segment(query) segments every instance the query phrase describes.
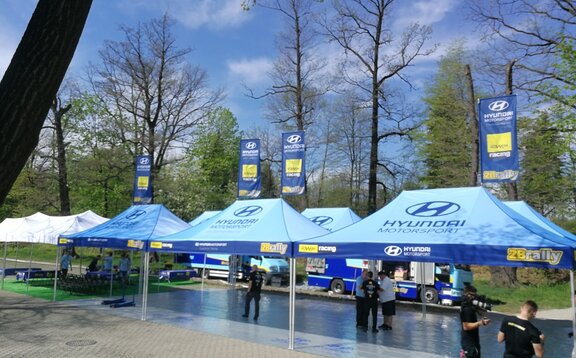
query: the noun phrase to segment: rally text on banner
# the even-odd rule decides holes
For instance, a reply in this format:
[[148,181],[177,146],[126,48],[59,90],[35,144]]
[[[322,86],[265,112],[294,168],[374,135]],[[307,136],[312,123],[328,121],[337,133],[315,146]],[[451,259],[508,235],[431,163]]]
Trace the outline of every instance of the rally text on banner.
[[303,131],[298,131],[294,132],[282,133],[282,165],[281,188],[281,195],[302,195],[305,191],[305,139]]
[[238,170],[238,198],[258,198],[261,192],[261,177],[260,154],[260,139],[244,139],[240,141],[239,165]]
[[137,205],[140,204],[152,204],[152,191],[151,168],[152,164],[150,155],[141,155],[136,157],[136,167],[134,183],[133,196],[133,204]]
[[517,144],[517,134],[516,125],[517,121],[516,96],[511,95],[501,97],[482,99],[479,102],[479,131],[481,154],[481,181],[485,183],[490,182],[513,182],[517,181],[519,173],[519,162]]

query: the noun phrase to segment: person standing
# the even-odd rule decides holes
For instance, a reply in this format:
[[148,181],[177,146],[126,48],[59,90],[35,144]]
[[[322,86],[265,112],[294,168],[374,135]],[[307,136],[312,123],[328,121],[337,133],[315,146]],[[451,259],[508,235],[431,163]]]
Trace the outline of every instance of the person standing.
[[102,256],[98,255],[94,258],[93,258],[87,268],[89,272],[94,272],[98,271],[99,267],[98,266],[98,261],[102,258],[100,257]]
[[119,263],[119,270],[121,279],[123,284],[129,284],[129,274],[131,263],[131,261],[127,253],[122,253]]
[[365,299],[364,292],[362,288],[363,283],[366,279],[368,270],[363,269],[360,275],[356,278],[355,287],[356,311],[356,328],[362,328],[367,329],[367,322],[364,321]]
[[262,274],[258,269],[258,265],[253,265],[249,276],[248,287],[246,295],[245,305],[245,309],[243,317],[248,317],[250,310],[250,304],[253,298],[255,302],[255,311],[253,319],[258,321],[259,315],[259,303],[261,296],[261,289],[263,282],[263,278]]
[[103,259],[104,265],[104,271],[109,272],[111,272],[113,267],[113,256],[112,252],[109,252],[107,256]]
[[382,314],[384,319],[383,324],[378,327],[385,330],[392,330],[392,325],[393,317],[395,314],[395,305],[396,293],[395,295],[393,284],[386,271],[381,271],[378,273],[379,279],[379,284],[382,291],[379,296],[381,304]]
[[461,357],[466,358],[480,358],[481,356],[479,329],[481,327],[490,324],[490,319],[483,317],[480,321],[478,318],[478,306],[474,304],[474,300],[478,300],[478,296],[476,288],[471,285],[467,285],[464,289],[460,313],[461,329]]
[[63,278],[65,279],[67,275],[69,268],[71,268],[71,262],[72,258],[68,252],[68,250],[64,251],[60,260],[60,269],[62,277]]
[[368,318],[371,313],[372,317],[372,332],[378,332],[377,325],[378,304],[379,292],[382,291],[377,281],[373,279],[373,272],[369,271],[367,274],[367,279],[363,282],[362,287],[364,292],[365,300],[364,322],[366,322],[366,326],[364,327],[364,331],[367,331],[367,326]]
[[535,356],[538,358],[542,358],[544,354],[544,346],[543,348],[544,334],[530,322],[536,315],[538,308],[537,304],[531,300],[527,300],[522,305],[518,316],[505,318],[502,323],[497,337],[498,343],[505,342],[505,347],[504,358],[529,358]]

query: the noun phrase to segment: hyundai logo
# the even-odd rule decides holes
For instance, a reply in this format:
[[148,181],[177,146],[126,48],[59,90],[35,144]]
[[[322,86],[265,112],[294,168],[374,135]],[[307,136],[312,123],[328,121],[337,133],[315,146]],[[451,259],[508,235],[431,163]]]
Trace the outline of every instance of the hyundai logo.
[[302,139],[303,138],[299,135],[295,134],[293,135],[291,135],[286,139],[288,143],[293,144],[299,143]]
[[426,202],[413,205],[409,207],[404,211],[410,215],[420,217],[430,217],[443,216],[455,213],[460,209],[460,205],[451,202],[443,201],[434,201],[430,202]]
[[247,217],[255,215],[261,212],[262,212],[263,208],[259,206],[256,206],[252,205],[254,206],[250,206],[244,207],[239,209],[234,212],[234,215],[238,217]]
[[494,112],[502,111],[508,108],[509,107],[509,103],[507,101],[503,100],[498,100],[489,104],[488,107],[491,111],[496,111]]
[[257,146],[258,145],[254,142],[248,142],[245,144],[245,148],[251,150],[256,148]]
[[138,218],[138,217],[146,214],[146,211],[142,210],[137,210],[132,213],[126,216],[126,219],[130,220],[134,220],[134,219]]
[[333,222],[333,218],[332,218],[328,216],[317,216],[309,219],[311,220],[311,221],[320,226],[325,226]]
[[399,256],[402,254],[402,250],[400,247],[396,246],[388,246],[384,248],[384,253],[389,256]]
[[149,157],[141,157],[139,160],[139,164],[143,165],[147,165],[151,162],[150,161]]

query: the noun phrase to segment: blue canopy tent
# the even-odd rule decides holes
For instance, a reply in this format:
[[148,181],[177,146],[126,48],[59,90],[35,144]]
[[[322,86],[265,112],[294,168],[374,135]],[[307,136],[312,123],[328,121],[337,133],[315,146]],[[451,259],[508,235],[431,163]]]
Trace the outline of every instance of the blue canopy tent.
[[[405,191],[383,208],[363,220],[325,236],[301,241],[294,245],[295,257],[360,257],[398,261],[444,262],[500,266],[510,266],[569,269],[571,273],[572,293],[574,289],[574,251],[576,243],[560,231],[544,227],[513,210],[493,196],[483,187],[458,188]],[[320,252],[319,247],[325,248]]]
[[309,208],[304,210],[301,214],[313,222],[330,231],[335,231],[360,221],[361,219],[356,213],[349,208]]
[[206,211],[204,212],[193,220],[189,222],[190,226],[195,226],[216,215],[220,213],[222,211]]
[[109,248],[131,250],[145,249],[147,241],[168,235],[189,228],[189,224],[179,218],[161,204],[152,204],[150,205],[138,205],[132,206],[115,217],[104,223],[96,226],[87,230],[70,235],[60,235],[57,245],[64,246],[81,246]]
[[142,319],[145,320],[148,285],[149,255],[147,242],[188,228],[189,224],[179,218],[161,204],[151,204],[149,205],[138,205],[132,206],[115,217],[104,223],[87,230],[71,235],[60,235],[58,242],[58,246],[76,246],[108,248],[130,250],[145,250],[144,267],[143,301],[142,306]]
[[[400,261],[444,262],[502,266],[523,266],[570,269],[574,267],[574,253],[575,243],[562,236],[542,228],[506,206],[482,187],[459,188],[406,191],[380,210],[355,224],[321,237],[302,241],[295,245],[294,253],[295,257],[359,257]],[[319,244],[330,249],[319,252]]]
[[551,231],[572,241],[576,243],[576,235],[571,233],[557,225],[547,218],[542,215],[524,201],[505,201],[504,204],[529,220],[547,230]]
[[247,201],[237,201],[217,215],[189,229],[149,242],[150,249],[161,251],[178,252],[219,253],[246,255],[286,256],[290,258],[290,276],[289,339],[289,348],[293,350],[294,338],[294,309],[296,276],[295,271],[295,260],[292,254],[292,246],[294,241],[325,235],[328,231],[315,224],[299,213],[282,199],[256,199]]
[[221,213],[185,230],[154,240],[150,240],[150,249],[154,250],[172,252],[223,253],[244,255],[291,256],[292,242],[302,240],[327,234],[329,232],[315,224],[299,213],[282,199],[256,199],[247,201],[237,201],[225,209]]

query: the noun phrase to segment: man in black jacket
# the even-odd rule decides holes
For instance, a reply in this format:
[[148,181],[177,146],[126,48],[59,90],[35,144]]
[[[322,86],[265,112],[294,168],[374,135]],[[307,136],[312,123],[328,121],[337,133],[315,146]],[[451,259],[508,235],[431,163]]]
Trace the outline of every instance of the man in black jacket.
[[258,269],[258,265],[253,265],[249,277],[248,287],[246,295],[245,306],[245,312],[243,317],[249,317],[250,305],[253,298],[255,302],[255,307],[254,320],[258,320],[259,314],[259,305],[262,283],[263,285],[263,278],[262,274]]

